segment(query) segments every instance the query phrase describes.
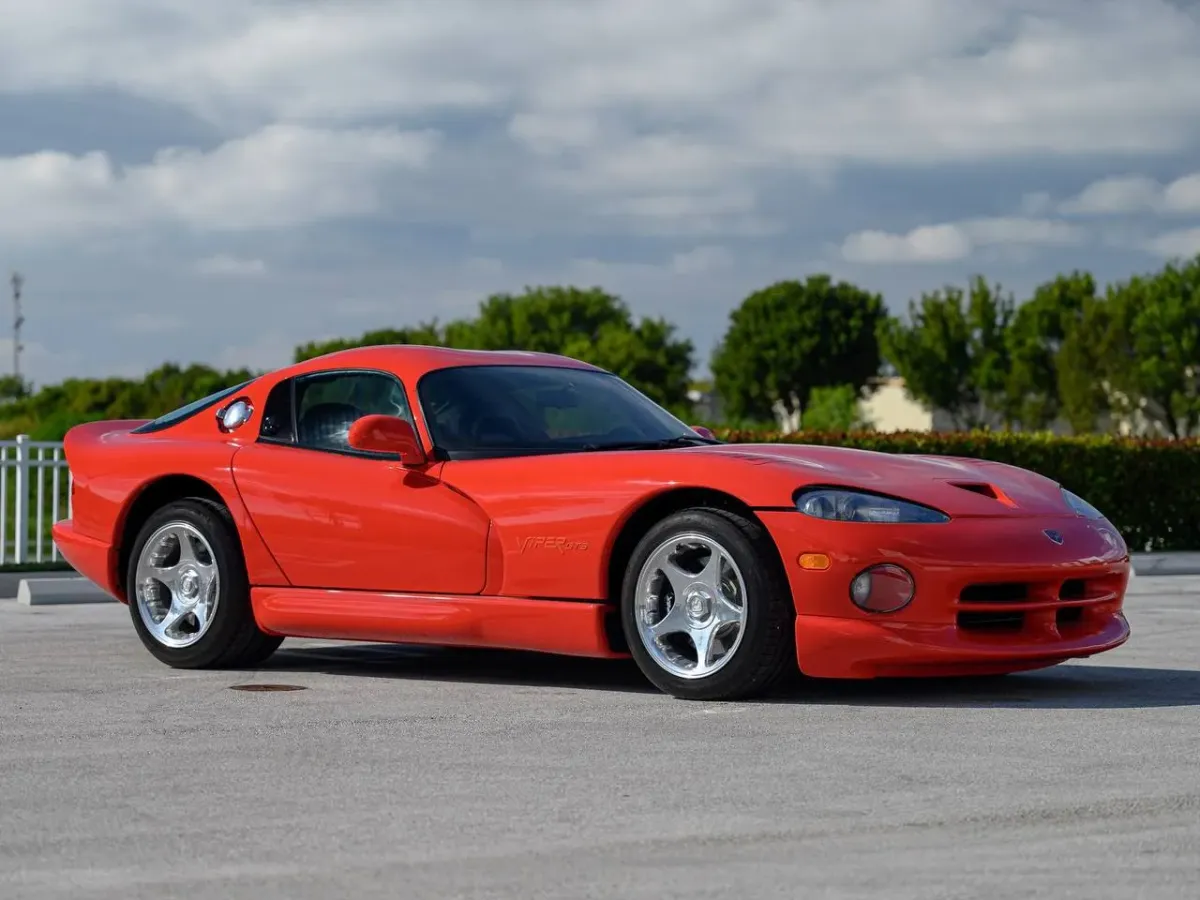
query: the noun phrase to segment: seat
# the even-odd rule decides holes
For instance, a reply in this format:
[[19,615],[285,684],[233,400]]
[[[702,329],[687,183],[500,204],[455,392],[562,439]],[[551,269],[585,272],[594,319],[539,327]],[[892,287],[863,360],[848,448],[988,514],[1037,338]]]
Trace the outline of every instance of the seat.
[[353,422],[362,417],[364,413],[352,404],[336,402],[322,402],[314,405],[304,413],[298,424],[298,441],[300,445],[332,449],[349,450],[348,433]]

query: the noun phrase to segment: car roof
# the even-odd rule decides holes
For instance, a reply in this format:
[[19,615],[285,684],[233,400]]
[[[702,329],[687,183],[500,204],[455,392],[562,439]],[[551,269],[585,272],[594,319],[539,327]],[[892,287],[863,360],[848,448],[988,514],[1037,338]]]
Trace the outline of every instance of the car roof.
[[466,366],[529,365],[604,371],[598,367],[582,361],[556,354],[515,350],[475,350],[411,344],[381,344],[339,350],[286,367],[278,373],[287,376],[323,369],[338,368],[360,368],[393,371],[405,380],[413,380],[430,371],[446,368]]

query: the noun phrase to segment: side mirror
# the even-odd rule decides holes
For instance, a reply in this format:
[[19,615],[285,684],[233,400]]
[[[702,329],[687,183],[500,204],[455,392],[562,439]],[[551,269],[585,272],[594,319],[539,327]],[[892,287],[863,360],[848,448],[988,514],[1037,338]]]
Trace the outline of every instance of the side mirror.
[[716,438],[714,433],[708,428],[704,426],[689,426],[692,430],[701,436],[706,438],[715,440]]
[[374,414],[364,416],[354,421],[348,433],[348,443],[354,449],[371,452],[397,454],[403,466],[419,466],[425,462],[426,457],[413,426],[405,419],[389,415]]

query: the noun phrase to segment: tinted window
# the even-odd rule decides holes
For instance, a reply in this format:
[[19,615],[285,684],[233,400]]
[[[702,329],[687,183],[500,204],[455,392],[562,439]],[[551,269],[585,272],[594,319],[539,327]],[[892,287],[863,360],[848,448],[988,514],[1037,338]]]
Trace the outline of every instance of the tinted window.
[[418,385],[419,400],[436,447],[452,455],[470,454],[503,455],[526,452],[553,452],[600,448],[628,443],[661,441],[679,437],[697,438],[694,431],[615,375],[592,370],[539,366],[471,366],[436,370],[422,377]]
[[295,381],[289,379],[278,384],[271,390],[264,408],[260,430],[260,438],[276,442],[291,443],[295,441],[295,426],[292,410],[292,393]]
[[366,415],[381,414],[401,417],[413,421],[404,388],[393,375],[377,372],[343,372],[297,377],[294,397],[296,429],[295,442],[302,446],[318,449],[349,451],[348,432],[354,421]]
[[247,381],[240,384],[219,391],[180,407],[134,429],[132,433],[144,433],[158,431],[179,423],[215,405],[224,399],[231,396],[247,387],[251,382]]

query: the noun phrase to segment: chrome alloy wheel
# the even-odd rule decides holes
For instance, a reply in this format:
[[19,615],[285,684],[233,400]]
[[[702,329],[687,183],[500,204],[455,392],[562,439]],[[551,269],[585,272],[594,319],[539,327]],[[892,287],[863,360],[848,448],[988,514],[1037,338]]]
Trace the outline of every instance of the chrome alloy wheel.
[[168,648],[181,648],[192,645],[207,632],[216,610],[219,586],[219,573],[211,545],[196,527],[184,521],[173,521],[158,528],[144,544],[138,559],[135,578],[136,601],[142,621],[155,640]]
[[719,543],[707,535],[691,532],[673,537],[659,545],[649,556],[638,577],[634,611],[640,639],[659,666],[672,675],[683,679],[697,679],[711,675],[731,660],[743,637],[746,617],[745,582],[730,553]]

